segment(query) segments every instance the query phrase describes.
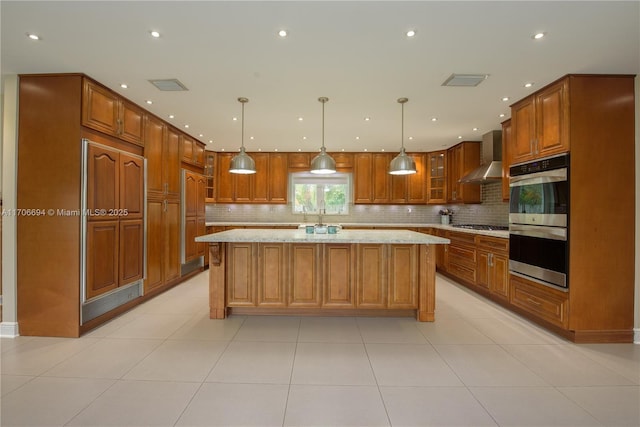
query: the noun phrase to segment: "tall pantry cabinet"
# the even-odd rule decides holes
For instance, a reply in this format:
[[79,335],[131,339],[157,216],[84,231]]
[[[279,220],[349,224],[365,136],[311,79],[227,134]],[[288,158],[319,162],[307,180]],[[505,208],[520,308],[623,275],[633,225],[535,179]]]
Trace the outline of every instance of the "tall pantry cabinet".
[[[19,85],[17,180],[17,316],[20,335],[76,337],[181,281],[180,260],[181,188],[180,181],[181,141],[187,136],[116,93],[80,73],[69,74],[21,75]],[[204,145],[194,140],[195,150]]]

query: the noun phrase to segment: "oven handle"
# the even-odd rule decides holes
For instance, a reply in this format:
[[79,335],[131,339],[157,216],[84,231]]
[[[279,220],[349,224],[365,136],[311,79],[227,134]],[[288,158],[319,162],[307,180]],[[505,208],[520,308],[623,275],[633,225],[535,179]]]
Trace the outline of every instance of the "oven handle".
[[535,226],[518,224],[509,224],[509,234],[526,236],[531,237],[542,238],[565,241],[567,240],[567,228],[561,227]]
[[559,169],[539,172],[523,175],[510,177],[509,187],[547,183],[567,181],[567,168],[563,168]]

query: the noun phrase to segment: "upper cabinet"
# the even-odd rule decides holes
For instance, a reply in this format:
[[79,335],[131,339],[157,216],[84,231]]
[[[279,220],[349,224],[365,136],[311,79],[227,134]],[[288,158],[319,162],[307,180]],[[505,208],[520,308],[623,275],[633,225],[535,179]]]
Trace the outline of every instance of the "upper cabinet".
[[502,167],[502,197],[503,201],[508,201],[510,197],[509,180],[510,176],[509,171],[509,152],[511,144],[512,138],[512,133],[511,118],[502,123],[502,160],[503,158]]
[[204,169],[204,174],[206,182],[205,187],[205,202],[215,202],[215,184],[216,180],[215,176],[216,166],[216,153],[212,151],[205,151],[204,158],[205,158]]
[[461,178],[476,168],[480,166],[480,154],[481,142],[467,141],[456,145],[447,151],[448,178],[447,195],[447,203],[480,203],[481,199],[480,186],[476,184],[465,184],[458,182]]
[[426,157],[427,181],[427,195],[429,203],[439,203],[443,204],[447,202],[446,169],[446,162],[447,160],[446,151],[429,152]]
[[557,154],[569,152],[569,124],[568,79],[564,78],[550,85],[538,92],[512,105],[511,110],[512,141],[508,151],[508,161],[509,165]]
[[219,203],[266,203],[287,204],[289,162],[287,153],[246,153],[254,159],[256,166],[256,174],[233,174],[229,172],[229,164],[236,153],[217,153],[215,182],[216,194],[215,200]]
[[138,145],[144,146],[145,113],[143,109],[133,104],[106,88],[86,78],[83,83],[82,124],[93,129]]
[[182,162],[193,165],[199,167],[203,167],[205,163],[205,145],[202,143],[186,135],[181,135],[181,156]]

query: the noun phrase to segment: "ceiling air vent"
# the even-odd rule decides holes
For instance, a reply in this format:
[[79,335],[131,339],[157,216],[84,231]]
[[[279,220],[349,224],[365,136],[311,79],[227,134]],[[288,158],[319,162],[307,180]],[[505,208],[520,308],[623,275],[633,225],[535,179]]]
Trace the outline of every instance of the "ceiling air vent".
[[490,75],[486,74],[457,74],[453,73],[447,80],[445,80],[442,86],[471,87],[479,85],[483,81]]
[[148,81],[155,86],[155,87],[161,91],[187,91],[188,89],[179,80],[175,79],[157,79],[153,80]]

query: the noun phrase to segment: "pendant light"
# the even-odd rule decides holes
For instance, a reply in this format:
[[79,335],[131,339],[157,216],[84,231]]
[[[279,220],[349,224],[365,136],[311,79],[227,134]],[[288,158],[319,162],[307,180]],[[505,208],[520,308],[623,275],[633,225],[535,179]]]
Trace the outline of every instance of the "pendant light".
[[321,97],[317,100],[322,103],[322,145],[320,153],[311,161],[311,168],[310,172],[316,174],[331,174],[336,172],[336,167],[335,160],[331,156],[326,153],[326,149],[324,143],[324,104],[328,101],[328,97]]
[[402,105],[402,120],[401,143],[401,151],[390,163],[389,174],[396,175],[407,175],[416,173],[416,167],[414,159],[406,154],[404,146],[404,105],[408,100],[408,98],[400,98],[396,101]]
[[240,152],[235,156],[231,160],[229,170],[230,173],[241,174],[251,174],[256,173],[255,163],[253,159],[245,152],[244,143],[244,104],[249,101],[247,98],[241,97],[237,99],[242,105],[242,113],[241,124],[242,128],[241,139],[241,145]]

